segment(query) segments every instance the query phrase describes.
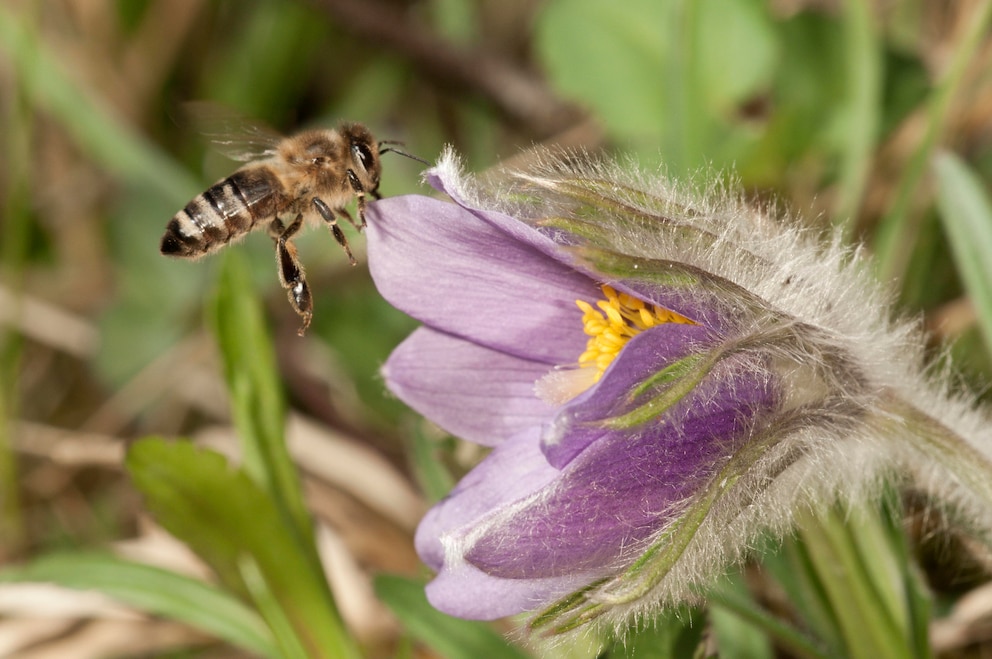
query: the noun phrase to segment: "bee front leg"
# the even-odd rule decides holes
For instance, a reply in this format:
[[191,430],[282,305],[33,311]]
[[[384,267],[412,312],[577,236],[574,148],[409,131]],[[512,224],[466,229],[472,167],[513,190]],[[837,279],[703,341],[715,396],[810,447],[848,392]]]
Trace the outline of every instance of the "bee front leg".
[[335,213],[341,211],[334,211],[321,199],[314,197],[312,202],[317,211],[324,220],[329,226],[335,238],[345,251],[349,259],[350,263],[354,266],[357,262],[352,253],[346,237],[337,222]]
[[[360,223],[359,230],[364,229],[366,225],[365,211],[366,207],[366,192],[361,182],[352,170],[348,168],[347,173],[349,182],[357,198],[357,206]],[[372,193],[379,199],[377,192]]]
[[281,284],[287,292],[288,299],[296,312],[301,316],[303,323],[298,331],[298,335],[303,336],[311,321],[312,315],[312,298],[306,279],[303,267],[298,258],[295,245],[288,241],[300,229],[303,219],[303,214],[298,214],[295,220],[287,227],[277,218],[272,221],[269,230],[276,244],[276,256],[278,273]]
[[356,222],[346,208],[339,208],[334,211],[339,217],[343,217],[349,221],[349,222],[356,230],[361,231],[364,229],[364,224],[360,224]]

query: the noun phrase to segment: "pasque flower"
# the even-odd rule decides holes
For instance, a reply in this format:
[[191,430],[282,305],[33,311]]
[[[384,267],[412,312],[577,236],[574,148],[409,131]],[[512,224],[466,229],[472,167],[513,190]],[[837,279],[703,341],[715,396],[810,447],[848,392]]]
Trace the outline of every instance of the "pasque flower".
[[992,497],[982,479],[988,460],[979,441],[985,418],[922,377],[922,343],[914,325],[891,322],[888,303],[863,268],[858,254],[745,206],[717,189],[693,196],[665,182],[633,178],[616,166],[588,164],[584,158],[548,156],[528,169],[475,180],[464,175],[450,152],[428,174],[429,182],[453,201],[406,195],[377,202],[369,208],[368,247],[371,274],[385,299],[423,323],[390,357],[382,373],[395,395],[452,434],[493,449],[421,522],[416,550],[437,575],[427,592],[435,607],[457,616],[484,620],[538,609],[534,624],[562,632],[600,617],[618,626],[658,605],[683,600],[742,552],[761,530],[785,529],[797,509],[842,495],[850,500],[870,495],[886,475],[911,474],[920,486],[959,504],[983,525]]

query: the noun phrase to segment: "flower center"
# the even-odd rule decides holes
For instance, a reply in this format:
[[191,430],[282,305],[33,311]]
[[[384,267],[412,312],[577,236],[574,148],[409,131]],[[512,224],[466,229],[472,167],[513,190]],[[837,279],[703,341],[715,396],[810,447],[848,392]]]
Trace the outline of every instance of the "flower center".
[[692,320],[665,308],[648,304],[641,300],[624,293],[619,293],[608,285],[602,285],[602,290],[606,299],[597,301],[595,307],[584,300],[576,300],[576,304],[583,313],[584,332],[589,336],[585,351],[578,358],[579,366],[584,369],[595,369],[594,382],[598,380],[629,340],[641,332],[661,324],[670,323],[695,324]]
[[595,384],[630,339],[648,329],[667,323],[696,324],[692,320],[665,308],[652,305],[624,293],[619,293],[609,285],[602,285],[602,289],[605,299],[592,304],[582,300],[576,300],[576,304],[583,313],[582,320],[585,334],[589,336],[585,350],[579,357],[577,365],[556,367],[535,382],[535,394],[550,405],[563,405]]

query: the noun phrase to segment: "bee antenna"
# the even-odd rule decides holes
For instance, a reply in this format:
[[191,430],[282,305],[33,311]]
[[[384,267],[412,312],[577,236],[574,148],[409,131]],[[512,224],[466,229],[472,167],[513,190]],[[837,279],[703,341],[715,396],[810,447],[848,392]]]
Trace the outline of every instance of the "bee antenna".
[[388,146],[382,148],[382,145],[402,145],[403,142],[392,140],[379,141],[380,148],[379,155],[390,152],[415,160],[429,166],[431,163],[419,157],[404,151]]

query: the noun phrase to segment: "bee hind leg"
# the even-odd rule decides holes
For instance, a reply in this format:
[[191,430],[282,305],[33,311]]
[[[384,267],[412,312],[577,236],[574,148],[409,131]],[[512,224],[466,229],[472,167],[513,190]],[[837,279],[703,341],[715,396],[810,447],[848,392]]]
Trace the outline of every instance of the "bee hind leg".
[[[337,222],[336,215],[343,212],[339,210],[333,210],[321,199],[314,197],[312,202],[317,211],[330,228],[337,242],[341,245],[348,257],[352,266],[358,264],[352,253],[346,237]],[[351,220],[350,216],[345,213],[344,216]]]
[[278,218],[273,220],[269,227],[269,231],[275,241],[277,266],[278,273],[281,285],[286,289],[288,298],[294,309],[302,318],[302,325],[298,332],[300,336],[304,335],[312,319],[312,298],[303,267],[298,258],[295,245],[289,240],[300,228],[304,217],[300,213],[293,222],[286,228]]

